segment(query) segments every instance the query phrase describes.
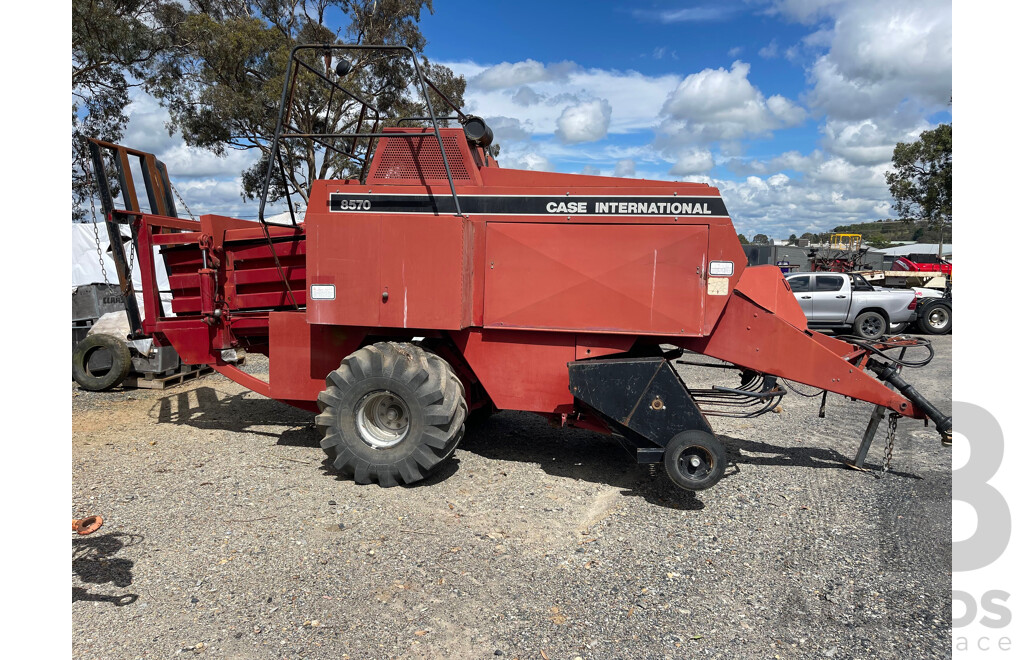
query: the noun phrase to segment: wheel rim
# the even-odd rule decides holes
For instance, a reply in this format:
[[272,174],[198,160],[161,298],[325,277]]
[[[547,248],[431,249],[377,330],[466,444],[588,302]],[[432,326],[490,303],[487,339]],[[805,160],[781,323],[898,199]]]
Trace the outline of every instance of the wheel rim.
[[944,308],[938,307],[931,310],[928,315],[928,322],[930,326],[935,329],[940,329],[944,328],[948,321],[948,314]]
[[678,463],[679,471],[685,480],[694,483],[698,483],[704,480],[710,475],[714,468],[714,458],[710,451],[702,447],[697,446],[693,446],[685,449],[681,454]]
[[874,336],[882,334],[882,323],[879,319],[872,317],[865,319],[861,322],[861,330],[863,334],[870,336]]
[[400,397],[388,391],[381,390],[369,393],[362,398],[357,405],[356,424],[361,440],[373,448],[382,449],[393,447],[402,441],[408,435],[410,423],[408,406]]

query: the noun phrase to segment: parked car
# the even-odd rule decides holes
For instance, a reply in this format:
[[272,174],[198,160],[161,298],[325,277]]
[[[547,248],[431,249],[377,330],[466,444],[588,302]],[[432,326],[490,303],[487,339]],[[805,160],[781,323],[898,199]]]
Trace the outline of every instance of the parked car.
[[913,291],[872,287],[860,274],[815,272],[817,273],[793,273],[785,276],[791,289],[807,318],[809,327],[816,328],[851,329],[857,335],[866,339],[877,339],[885,334],[892,324],[908,323],[915,320],[918,298]]

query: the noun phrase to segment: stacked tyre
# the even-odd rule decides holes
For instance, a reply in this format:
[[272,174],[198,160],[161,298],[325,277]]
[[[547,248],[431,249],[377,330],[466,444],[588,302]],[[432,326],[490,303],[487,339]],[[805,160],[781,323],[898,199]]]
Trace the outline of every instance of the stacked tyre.
[[321,444],[335,469],[361,484],[376,483],[384,487],[415,483],[435,472],[452,455],[463,436],[467,410],[463,385],[445,360],[419,346],[407,343],[381,342],[360,349],[344,359],[339,367],[328,375],[325,389],[318,397],[319,414],[315,421],[323,436]]

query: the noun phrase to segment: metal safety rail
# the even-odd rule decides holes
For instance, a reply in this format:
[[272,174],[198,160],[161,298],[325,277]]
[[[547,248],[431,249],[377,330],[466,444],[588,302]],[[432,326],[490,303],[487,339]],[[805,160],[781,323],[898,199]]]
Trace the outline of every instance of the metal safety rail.
[[[294,208],[285,175],[284,157],[281,151],[283,140],[302,139],[361,164],[360,181],[364,183],[375,143],[378,138],[416,139],[422,137],[423,133],[380,133],[380,125],[388,120],[397,122],[415,120],[429,121],[432,133],[438,144],[455,207],[455,215],[462,217],[462,213],[448,159],[437,122],[452,119],[448,117],[439,118],[435,115],[428,91],[429,86],[457,115],[460,122],[469,118],[428,78],[423,75],[415,52],[409,46],[337,44],[306,44],[293,47],[288,61],[276,126],[260,199],[259,220],[263,225],[270,224],[265,219],[265,209],[275,166],[279,167],[292,224],[297,225]],[[420,118],[385,118],[377,106],[338,82],[353,69],[351,63],[342,59],[335,70],[338,80],[333,80],[301,59],[299,53],[310,50],[323,52],[326,71],[330,71],[331,54],[340,51],[366,51],[389,52],[412,59],[417,85],[423,97],[429,117]],[[294,126],[291,120],[291,113],[298,76],[301,72],[307,72],[329,87],[328,105],[325,116],[330,117],[337,92],[361,105],[354,133],[316,133],[304,132]],[[363,131],[364,123],[372,123],[369,133]],[[360,141],[366,139],[365,146],[360,155]]]
[[[151,154],[122,146],[90,138],[87,142],[92,162],[92,171],[99,196],[110,243],[110,248],[116,268],[122,295],[132,334],[142,335],[142,321],[135,295],[131,274],[132,266],[126,253],[119,225],[126,225],[131,229],[132,257],[138,252],[138,221],[143,213],[132,171],[131,160],[137,159],[141,171],[150,213],[170,218],[178,218],[171,185],[165,165]],[[110,172],[117,178],[119,197],[125,209],[119,209],[115,206],[113,189],[110,182]],[[163,315],[157,295],[155,304]]]

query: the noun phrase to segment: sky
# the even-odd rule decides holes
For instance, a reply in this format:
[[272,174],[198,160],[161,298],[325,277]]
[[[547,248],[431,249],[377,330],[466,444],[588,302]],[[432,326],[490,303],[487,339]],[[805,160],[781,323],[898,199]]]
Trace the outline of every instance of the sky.
[[[751,0],[708,2],[540,2],[532,0],[499,3],[435,0],[433,15],[424,13],[420,26],[427,40],[425,56],[467,77],[466,111],[485,118],[494,131],[502,167],[710,183],[720,189],[738,232],[785,238],[794,233],[827,231],[838,225],[892,217],[891,200],[884,178],[897,142],[914,140],[923,131],[952,120],[952,6],[950,0]],[[163,160],[191,210],[255,218],[258,204],[241,200],[238,174],[256,159],[254,153],[234,152],[223,158],[190,148],[163,128],[168,116],[152,98],[138,94],[129,109],[131,121],[122,143],[154,153]]]

